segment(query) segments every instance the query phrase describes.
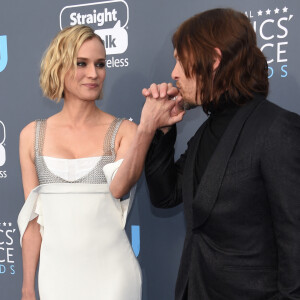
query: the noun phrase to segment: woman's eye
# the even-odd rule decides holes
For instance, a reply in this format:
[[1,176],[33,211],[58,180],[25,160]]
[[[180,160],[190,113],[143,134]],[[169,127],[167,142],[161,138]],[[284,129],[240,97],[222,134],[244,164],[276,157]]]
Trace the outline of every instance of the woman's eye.
[[105,66],[105,62],[100,62],[102,63],[98,63],[97,62],[96,67],[100,68],[104,68]]
[[81,67],[86,66],[86,63],[84,62],[79,62],[81,61],[77,62],[77,66]]

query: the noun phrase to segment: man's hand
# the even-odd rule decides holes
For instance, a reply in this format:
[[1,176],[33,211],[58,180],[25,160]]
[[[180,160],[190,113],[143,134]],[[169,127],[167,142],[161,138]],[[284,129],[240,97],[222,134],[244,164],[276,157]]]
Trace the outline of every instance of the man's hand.
[[148,89],[144,88],[142,91],[142,94],[146,97],[151,96],[155,99],[162,98],[166,98],[164,97],[168,96],[171,98],[176,97],[178,94],[178,89],[175,87],[170,83],[164,83],[158,84],[152,83]]
[[178,89],[174,87],[171,83],[164,83],[160,84],[152,84],[148,89],[144,88],[141,93],[146,97],[146,101],[142,111],[141,120],[140,122],[141,126],[145,126],[148,130],[152,131],[157,129],[161,129],[165,133],[169,130],[170,126],[182,120],[184,113],[185,113],[182,107],[182,98],[179,94]]

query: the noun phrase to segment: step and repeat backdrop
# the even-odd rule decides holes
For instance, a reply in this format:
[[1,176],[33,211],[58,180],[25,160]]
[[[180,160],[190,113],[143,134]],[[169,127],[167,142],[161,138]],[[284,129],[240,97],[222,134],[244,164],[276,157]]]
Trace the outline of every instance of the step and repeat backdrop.
[[[107,53],[107,76],[104,88],[104,98],[97,103],[101,109],[117,116],[126,118],[138,123],[144,100],[140,90],[154,82],[171,82],[170,74],[174,65],[173,50],[171,42],[172,35],[181,22],[199,12],[216,7],[230,7],[243,12],[250,18],[257,35],[258,44],[268,58],[270,85],[270,100],[289,110],[300,113],[299,76],[300,62],[299,58],[300,48],[299,30],[300,26],[300,0],[254,0],[250,1],[230,0],[119,0],[92,2],[83,0],[11,0],[1,2],[0,7],[0,292],[0,300],[16,300],[21,298],[22,274],[22,263],[17,224],[17,216],[24,202],[19,163],[19,133],[24,126],[33,120],[40,118],[46,118],[60,110],[62,104],[57,104],[43,97],[38,82],[40,60],[50,41],[58,31],[67,26],[79,24],[88,24],[104,39]],[[135,202],[128,220],[126,230],[134,251],[140,263],[143,276],[143,300],[170,300],[174,298],[174,289],[185,232],[185,227],[182,206],[167,210],[157,209],[151,206],[144,176],[139,181]],[[187,141],[207,117],[200,108],[187,113],[184,120],[178,125],[178,136],[176,144],[176,157],[185,150]]]

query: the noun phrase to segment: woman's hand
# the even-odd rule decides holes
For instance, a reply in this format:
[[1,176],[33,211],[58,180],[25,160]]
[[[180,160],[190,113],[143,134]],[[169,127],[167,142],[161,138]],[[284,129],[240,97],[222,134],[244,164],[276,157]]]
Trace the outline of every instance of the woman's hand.
[[[142,172],[148,149],[155,134],[156,129],[169,130],[164,126],[169,126],[180,121],[184,115],[184,111],[180,106],[181,97],[179,94],[177,89],[170,84],[163,83],[159,85],[154,84],[153,83],[149,89],[143,89],[143,95],[147,98],[141,114],[140,124],[136,127],[132,124],[130,125],[128,121],[122,123],[118,134],[123,135],[120,146],[117,152],[117,160],[123,158],[124,160],[116,173],[110,185],[110,190],[113,196],[118,199],[128,192],[132,186],[136,183]],[[176,100],[170,100],[176,96]]]
[[182,120],[184,114],[184,110],[182,107],[182,98],[179,94],[177,88],[173,87],[171,83],[163,83],[158,85],[153,83],[148,89],[143,89],[142,94],[146,97],[146,101],[141,114],[140,126],[145,127],[148,131],[152,132],[159,128],[161,129],[172,125]]
[[168,96],[171,98],[176,97],[179,93],[177,88],[175,87],[170,83],[164,83],[158,84],[152,83],[148,89],[144,88],[142,91],[142,94],[146,97],[151,96],[156,99],[161,98]]

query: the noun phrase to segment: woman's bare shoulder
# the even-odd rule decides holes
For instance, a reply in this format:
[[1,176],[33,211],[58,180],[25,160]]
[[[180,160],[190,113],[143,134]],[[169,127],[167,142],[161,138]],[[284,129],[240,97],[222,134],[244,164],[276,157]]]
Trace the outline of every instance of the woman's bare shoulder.
[[124,120],[123,120],[120,127],[120,131],[124,132],[124,133],[128,132],[126,133],[135,133],[137,129],[137,124],[136,124],[132,121],[126,119]]
[[20,133],[20,140],[24,140],[24,141],[33,136],[34,136],[35,133],[36,121],[32,121],[32,122],[28,124],[24,127]]
[[19,145],[20,157],[26,157],[28,154],[33,160],[34,153],[33,155],[34,149],[35,131],[36,125],[36,121],[33,121],[24,127],[21,132],[20,135]]

